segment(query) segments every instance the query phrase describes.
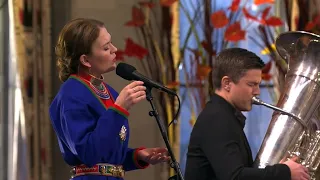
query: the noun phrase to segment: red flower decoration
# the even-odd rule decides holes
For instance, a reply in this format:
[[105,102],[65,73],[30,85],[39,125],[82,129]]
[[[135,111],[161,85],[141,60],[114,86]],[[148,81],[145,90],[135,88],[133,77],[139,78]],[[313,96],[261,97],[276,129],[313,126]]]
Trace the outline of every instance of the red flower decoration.
[[175,81],[174,81],[170,83],[165,86],[171,89],[173,89],[179,86],[181,84],[179,82]]
[[265,65],[262,70],[262,73],[265,74],[269,73],[272,66],[272,61],[271,60],[266,64]]
[[204,65],[198,65],[197,70],[197,76],[198,78],[203,79],[207,78],[212,69],[211,68],[210,66]]
[[270,11],[271,7],[270,5],[269,7],[265,8],[263,12],[262,13],[262,19],[266,19]]
[[268,81],[271,80],[272,76],[270,73],[270,72],[272,65],[272,60],[271,60],[266,64],[265,64],[264,68],[262,70],[262,80]]
[[246,18],[250,20],[259,21],[258,18],[250,14],[246,8],[243,8],[242,10],[245,17]]
[[225,40],[235,42],[242,40],[246,39],[245,38],[245,36],[246,32],[243,30],[241,30],[241,26],[239,22],[235,22],[235,23],[231,25],[226,29],[224,37],[225,37]]
[[116,60],[119,61],[123,61],[124,60],[125,52],[122,50],[118,50],[116,53],[117,57],[116,55]]
[[147,55],[148,55],[148,51],[147,49],[143,47],[138,44],[134,43],[134,42],[131,38],[127,38],[126,41],[126,45],[124,53],[128,56],[131,57],[136,57],[141,60]]
[[267,74],[262,74],[262,80],[268,81],[271,80],[272,76],[273,75]]
[[240,2],[240,0],[233,0],[232,4],[231,5],[228,9],[229,9],[233,12],[236,12],[238,10]]
[[267,4],[265,3],[273,4],[274,2],[274,0],[254,0],[254,4],[256,5]]
[[142,11],[136,7],[133,7],[132,10],[132,20],[129,21],[124,25],[134,27],[139,27],[145,24],[145,17]]
[[315,17],[312,21],[308,22],[305,28],[306,31],[311,31],[320,21],[320,15],[319,15]]
[[225,26],[229,23],[229,19],[226,16],[225,12],[222,10],[215,12],[211,15],[211,21],[214,28],[221,28]]
[[267,19],[262,19],[261,22],[262,20],[261,24],[272,26],[279,26],[283,25],[283,23],[281,19],[277,17],[273,16]]

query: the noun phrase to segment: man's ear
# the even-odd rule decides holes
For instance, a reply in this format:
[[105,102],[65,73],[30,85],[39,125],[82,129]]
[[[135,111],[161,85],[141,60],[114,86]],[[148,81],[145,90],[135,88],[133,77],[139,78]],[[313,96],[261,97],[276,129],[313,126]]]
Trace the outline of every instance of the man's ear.
[[226,76],[224,76],[221,80],[221,88],[229,92],[230,91],[230,87],[231,81],[230,77]]
[[81,64],[86,67],[91,68],[91,65],[88,59],[88,56],[84,55],[81,55],[79,59]]

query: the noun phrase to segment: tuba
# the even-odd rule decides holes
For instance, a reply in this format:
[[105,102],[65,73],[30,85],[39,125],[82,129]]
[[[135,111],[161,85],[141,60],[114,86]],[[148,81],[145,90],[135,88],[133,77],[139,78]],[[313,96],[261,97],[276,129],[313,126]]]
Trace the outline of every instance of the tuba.
[[299,31],[282,33],[278,36],[275,43],[276,49],[280,56],[288,62],[288,70],[285,79],[284,88],[276,106],[266,104],[256,97],[252,98],[253,104],[262,105],[275,110],[260,148],[255,160],[253,166],[257,168],[263,168],[269,165],[277,164],[281,161],[295,156],[299,157],[298,162],[308,168],[310,172],[311,179],[316,180],[320,180],[320,170],[319,166],[320,162],[320,117],[318,116],[320,111],[319,107],[320,103],[320,36],[311,33]]

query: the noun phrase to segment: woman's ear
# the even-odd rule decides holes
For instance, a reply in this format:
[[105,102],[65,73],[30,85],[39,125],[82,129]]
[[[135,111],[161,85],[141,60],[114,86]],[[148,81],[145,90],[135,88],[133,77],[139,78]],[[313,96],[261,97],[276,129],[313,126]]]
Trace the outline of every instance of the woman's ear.
[[80,63],[84,66],[90,68],[91,68],[91,64],[90,64],[87,56],[85,55],[81,55],[79,61],[80,59]]

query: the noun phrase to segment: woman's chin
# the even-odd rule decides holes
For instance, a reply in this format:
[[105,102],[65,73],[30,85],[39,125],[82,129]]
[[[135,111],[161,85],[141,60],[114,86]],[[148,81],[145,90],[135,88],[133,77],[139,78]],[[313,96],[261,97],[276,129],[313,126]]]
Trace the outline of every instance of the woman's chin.
[[105,70],[104,73],[107,73],[115,70],[116,68],[116,64],[114,63],[113,65]]

